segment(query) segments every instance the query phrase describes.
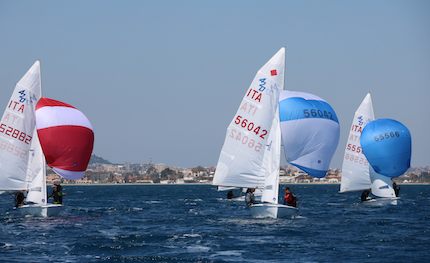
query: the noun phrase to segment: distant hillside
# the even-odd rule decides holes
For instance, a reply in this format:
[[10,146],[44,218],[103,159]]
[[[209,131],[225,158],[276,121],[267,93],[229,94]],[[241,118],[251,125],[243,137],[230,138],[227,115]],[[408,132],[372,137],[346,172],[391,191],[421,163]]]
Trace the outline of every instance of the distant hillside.
[[89,164],[100,163],[107,164],[111,164],[111,162],[108,162],[110,161],[104,159],[103,157],[97,156],[93,154],[92,153]]

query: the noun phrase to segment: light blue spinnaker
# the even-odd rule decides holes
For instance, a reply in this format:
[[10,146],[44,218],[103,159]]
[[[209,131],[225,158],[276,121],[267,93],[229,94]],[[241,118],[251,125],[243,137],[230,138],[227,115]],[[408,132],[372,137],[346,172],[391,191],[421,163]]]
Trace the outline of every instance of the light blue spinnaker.
[[337,117],[331,106],[325,101],[319,97],[309,93],[290,91],[285,90],[280,92],[279,99],[279,107],[280,123],[282,134],[282,139],[284,146],[287,161],[314,177],[321,178],[325,176],[339,141],[340,129]]

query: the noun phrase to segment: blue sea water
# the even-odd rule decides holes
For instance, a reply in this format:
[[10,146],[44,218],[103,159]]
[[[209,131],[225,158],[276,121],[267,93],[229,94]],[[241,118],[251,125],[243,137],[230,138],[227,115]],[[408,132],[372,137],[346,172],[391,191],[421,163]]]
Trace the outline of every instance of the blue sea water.
[[339,185],[290,185],[291,190],[299,197],[300,214],[291,219],[254,219],[243,203],[226,200],[226,192],[217,192],[216,187],[207,185],[83,186],[65,186],[63,192],[69,193],[64,198],[66,206],[59,216],[48,218],[22,217],[12,209],[13,199],[6,195],[0,196],[0,262],[200,262],[397,262],[428,262],[430,254],[430,186],[414,185],[401,186],[399,205],[369,206],[360,203],[359,193],[339,194]]

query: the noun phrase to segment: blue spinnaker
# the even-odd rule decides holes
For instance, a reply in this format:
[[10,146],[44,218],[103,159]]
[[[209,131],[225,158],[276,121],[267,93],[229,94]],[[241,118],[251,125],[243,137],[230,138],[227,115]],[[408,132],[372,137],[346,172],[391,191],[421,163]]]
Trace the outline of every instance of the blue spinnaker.
[[401,123],[395,120],[389,119],[377,119],[367,124],[364,128],[361,135],[361,146],[364,154],[375,171],[380,174],[391,177],[397,177],[405,173],[410,166],[411,156],[411,136],[409,130]]

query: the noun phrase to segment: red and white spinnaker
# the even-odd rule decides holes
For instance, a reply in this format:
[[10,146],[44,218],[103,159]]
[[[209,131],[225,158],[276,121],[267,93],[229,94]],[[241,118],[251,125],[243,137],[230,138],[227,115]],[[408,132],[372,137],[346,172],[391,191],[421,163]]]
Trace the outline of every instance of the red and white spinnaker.
[[92,125],[87,118],[82,112],[70,105],[62,102],[42,97],[37,104],[36,109],[36,125],[39,138],[47,163],[55,172],[64,178],[71,180],[77,180],[83,177],[86,169],[91,157],[94,140],[94,134]]

